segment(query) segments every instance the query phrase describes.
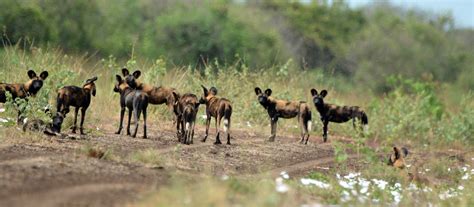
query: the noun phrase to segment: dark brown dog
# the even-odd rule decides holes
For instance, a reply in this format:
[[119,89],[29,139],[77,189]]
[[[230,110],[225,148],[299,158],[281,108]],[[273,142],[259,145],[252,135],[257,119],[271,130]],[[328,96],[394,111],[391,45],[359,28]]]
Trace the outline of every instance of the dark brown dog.
[[74,124],[72,129],[72,133],[76,133],[77,117],[79,109],[81,109],[81,117],[80,130],[80,134],[84,134],[83,127],[85,116],[86,111],[90,104],[91,100],[91,95],[94,96],[96,95],[96,87],[94,82],[97,80],[97,76],[87,80],[86,81],[82,88],[77,86],[66,86],[62,88],[58,91],[57,100],[57,112],[61,112],[65,117],[69,111],[69,107],[71,106],[75,107]]
[[221,119],[224,118],[224,131],[227,135],[227,144],[230,145],[230,128],[232,109],[231,103],[228,99],[216,97],[217,93],[217,89],[215,87],[211,87],[209,91],[205,86],[202,85],[203,91],[203,96],[199,101],[200,104],[206,104],[206,118],[207,116],[206,125],[206,133],[204,138],[201,142],[205,142],[208,136],[208,132],[211,120],[211,117],[215,117],[216,125],[216,140],[213,144],[222,144],[219,138],[220,134],[220,127]]
[[[114,92],[120,93],[120,102],[121,108],[120,121],[120,125],[118,130],[115,134],[120,134],[122,129],[125,110],[127,108],[129,112],[128,118],[127,131],[127,135],[130,135],[133,137],[136,137],[140,115],[143,114],[144,122],[144,133],[143,138],[147,138],[147,109],[149,101],[148,95],[144,92],[136,89],[137,84],[134,80],[139,77],[141,73],[140,71],[136,71],[131,75],[127,75],[124,80],[120,75],[116,75],[117,82],[114,88]],[[133,135],[132,136],[130,132],[130,124],[132,113],[132,111],[134,116],[135,128]]]
[[[278,118],[283,118],[287,119],[297,117],[300,125],[301,133],[301,139],[300,143],[307,143],[309,139],[309,132],[311,129],[311,112],[307,103],[302,101],[291,101],[279,100],[271,97],[272,91],[271,89],[267,89],[263,94],[262,91],[259,87],[255,87],[255,92],[258,98],[259,103],[266,109],[271,121],[271,136],[269,137],[269,141],[273,142],[276,136],[276,129]],[[306,141],[304,140],[306,136]]]
[[320,115],[321,120],[323,123],[323,139],[325,143],[327,140],[327,131],[329,122],[342,123],[346,122],[352,119],[354,128],[356,128],[356,119],[359,119],[362,125],[368,125],[368,118],[366,114],[360,107],[356,106],[339,106],[332,104],[325,103],[324,99],[328,92],[325,90],[323,90],[318,94],[317,90],[311,88],[311,93],[313,100],[315,106]]
[[[0,83],[0,103],[5,103],[6,101],[6,94],[4,93],[9,92],[12,96],[13,101],[17,98],[25,99],[29,96],[33,96],[37,94],[37,92],[41,89],[43,85],[43,81],[48,77],[48,73],[47,71],[43,71],[38,78],[37,74],[32,70],[29,70],[27,73],[30,79],[25,83],[24,84],[18,83],[10,84],[4,83]],[[20,117],[21,113],[19,111],[18,113],[18,117],[17,121],[20,121]]]
[[198,110],[200,104],[196,95],[187,93],[179,98],[176,93],[174,98],[179,99],[175,107],[177,111],[178,115],[178,122],[181,126],[181,136],[179,136],[179,141],[184,144],[192,144],[193,142],[195,122]]
[[409,152],[408,152],[407,148],[403,147],[400,149],[396,147],[393,147],[394,152],[389,157],[388,162],[387,164],[395,167],[401,169],[405,168],[406,165],[405,160]]
[[[163,87],[155,87],[151,85],[142,83],[138,79],[141,75],[135,76],[130,74],[129,70],[126,68],[122,68],[122,74],[124,78],[126,77],[135,78],[135,82],[136,86],[130,86],[142,91],[148,95],[148,100],[149,104],[158,105],[165,104],[168,106],[169,110],[173,112],[175,116],[174,119],[177,125],[177,130],[179,133],[179,123],[177,120],[177,112],[174,104],[178,101],[173,94],[173,92],[178,95],[179,99],[179,94],[175,88]],[[142,73],[138,70],[133,73],[139,72],[140,75]]]

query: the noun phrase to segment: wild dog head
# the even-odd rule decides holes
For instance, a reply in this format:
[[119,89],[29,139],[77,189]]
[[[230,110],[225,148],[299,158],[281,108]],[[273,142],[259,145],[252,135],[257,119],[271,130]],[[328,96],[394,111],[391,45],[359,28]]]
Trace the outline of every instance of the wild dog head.
[[128,84],[126,82],[120,75],[116,75],[116,85],[115,83],[113,91],[119,93],[123,91],[128,88],[129,88]]
[[60,112],[57,112],[52,118],[52,128],[51,126],[52,132],[56,133],[60,133],[61,129],[61,125],[62,125],[64,119],[64,115]]
[[327,90],[323,90],[318,94],[317,90],[315,89],[311,89],[311,94],[313,99],[313,103],[318,107],[319,106],[323,106],[324,104],[324,99],[328,93]]
[[397,168],[403,169],[405,166],[405,160],[404,158],[408,155],[408,151],[407,148],[403,147],[400,149],[396,147],[393,147],[394,152],[390,156],[388,160],[388,165],[393,166]]
[[203,96],[200,98],[199,103],[202,104],[207,104],[209,100],[213,97],[217,95],[217,88],[213,87],[212,87],[208,90],[205,86],[201,85],[203,89]]
[[38,77],[37,75],[33,70],[29,70],[27,73],[30,79],[25,85],[24,84],[26,90],[29,94],[34,95],[41,89],[43,85],[43,81],[48,77],[48,73],[47,71],[43,71]]
[[267,88],[263,94],[262,91],[259,87],[256,87],[255,90],[255,92],[257,96],[259,102],[263,107],[267,108],[270,103],[269,97],[271,96],[272,92],[272,90]]
[[95,77],[92,77],[94,78],[87,79],[85,85],[84,83],[83,88],[85,91],[89,91],[94,97],[96,94],[96,88],[95,81],[99,78]]
[[131,74],[130,73],[127,68],[123,68],[122,71],[123,76],[125,81],[131,88],[135,89],[140,85],[138,81],[135,79],[138,79],[140,77],[141,73],[141,71],[137,70]]

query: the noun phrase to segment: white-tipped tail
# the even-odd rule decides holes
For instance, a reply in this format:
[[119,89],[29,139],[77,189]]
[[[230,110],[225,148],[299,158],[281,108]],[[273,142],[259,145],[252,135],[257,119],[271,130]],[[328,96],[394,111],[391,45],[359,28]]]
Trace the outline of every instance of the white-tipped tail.
[[363,130],[366,135],[369,131],[369,125],[367,124],[365,125],[363,125]]
[[228,132],[229,124],[229,120],[228,119],[224,119],[224,123],[223,121],[224,125],[224,132],[227,133]]
[[188,131],[190,130],[190,122],[186,122],[185,126],[185,130]]
[[309,120],[307,121],[308,131],[309,133],[312,129],[312,122],[313,121]]

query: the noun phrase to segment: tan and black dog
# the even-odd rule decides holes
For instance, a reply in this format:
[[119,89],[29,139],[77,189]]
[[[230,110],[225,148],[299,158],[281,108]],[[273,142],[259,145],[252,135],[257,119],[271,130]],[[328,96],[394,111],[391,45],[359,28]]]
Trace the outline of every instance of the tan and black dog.
[[75,107],[74,124],[72,128],[72,133],[76,133],[77,117],[79,109],[81,109],[81,117],[80,130],[80,134],[84,134],[83,127],[85,116],[86,111],[90,104],[91,100],[91,95],[94,96],[96,95],[96,87],[94,82],[97,80],[97,76],[92,78],[85,81],[87,82],[81,87],[75,86],[66,86],[62,88],[58,91],[57,100],[57,112],[61,112],[65,117],[69,111],[69,107],[71,106]]
[[272,91],[271,89],[266,89],[264,93],[259,87],[255,87],[255,92],[258,98],[259,103],[266,109],[271,121],[271,136],[269,137],[269,141],[273,142],[276,136],[276,132],[277,122],[279,118],[283,118],[287,119],[291,118],[298,117],[298,121],[300,125],[301,131],[301,139],[300,143],[307,143],[309,139],[309,132],[311,129],[311,111],[307,103],[303,101],[291,101],[279,100],[271,97]]
[[[47,71],[43,71],[38,77],[37,74],[32,70],[28,70],[27,74],[30,79],[26,83],[20,84],[22,83],[7,84],[9,83],[0,83],[0,103],[5,103],[6,101],[6,92],[9,92],[12,96],[13,101],[17,98],[25,99],[29,96],[33,96],[37,94],[38,91],[42,88],[43,84],[43,82],[48,76],[49,75]],[[16,121],[20,121],[20,112],[18,112],[18,120]]]
[[[147,109],[149,101],[149,96],[145,92],[136,89],[137,84],[135,79],[139,77],[141,73],[140,71],[136,71],[132,74],[128,74],[123,80],[120,75],[116,75],[117,84],[114,87],[114,92],[120,93],[120,103],[121,107],[120,122],[119,128],[116,134],[120,134],[122,129],[125,110],[127,108],[129,112],[128,116],[127,131],[127,135],[131,135],[132,137],[136,137],[138,129],[138,125],[139,119],[141,114],[143,114],[144,122],[144,133],[143,138],[147,138]],[[132,113],[132,111],[134,116],[135,128],[133,135],[130,132],[130,124]]]
[[[156,87],[148,84],[142,83],[138,80],[139,74],[137,77],[133,76],[134,75],[130,76],[130,72],[127,68],[123,68],[122,70],[122,74],[124,78],[126,77],[135,77],[136,86],[131,87],[135,88],[144,92],[148,95],[148,100],[149,104],[158,105],[165,104],[168,106],[169,110],[173,112],[175,116],[173,121],[176,121],[177,127],[177,131],[179,131],[179,124],[177,121],[177,112],[175,108],[175,104],[177,100],[173,94],[173,92],[179,96],[179,94],[175,88],[165,87],[159,86],[161,87]],[[133,73],[139,72],[142,73],[138,70]]]
[[178,122],[181,126],[181,130],[179,138],[179,141],[184,144],[193,144],[194,130],[196,118],[200,104],[196,94],[186,93],[180,97],[176,94],[174,94],[176,99],[179,99],[176,103],[176,108],[178,115]]
[[201,142],[205,142],[208,136],[208,133],[211,120],[211,117],[214,117],[216,122],[216,140],[213,144],[222,144],[219,138],[220,134],[220,127],[221,119],[224,118],[224,131],[227,135],[227,144],[230,145],[230,129],[232,110],[231,102],[228,99],[217,97],[217,89],[214,87],[212,87],[208,90],[205,86],[201,85],[203,89],[203,95],[199,101],[200,104],[206,104],[206,133],[204,138]]
[[401,151],[399,148],[395,147],[393,147],[394,153],[389,156],[387,165],[393,166],[397,168],[402,169],[406,167],[405,159],[408,155],[408,149],[404,147],[401,148]]
[[356,106],[339,106],[332,104],[325,103],[324,99],[328,93],[327,90],[323,90],[318,94],[317,89],[311,89],[311,94],[313,98],[313,102],[316,108],[320,115],[320,118],[323,123],[323,139],[325,143],[327,140],[327,134],[328,126],[329,122],[342,123],[346,122],[352,119],[353,121],[353,127],[356,128],[356,119],[359,119],[362,125],[368,125],[368,118],[366,114],[360,107]]

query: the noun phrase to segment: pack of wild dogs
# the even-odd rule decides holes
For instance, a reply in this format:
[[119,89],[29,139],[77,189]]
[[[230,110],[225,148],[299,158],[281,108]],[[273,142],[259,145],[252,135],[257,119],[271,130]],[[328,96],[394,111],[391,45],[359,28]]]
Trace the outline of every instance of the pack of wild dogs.
[[[116,134],[122,134],[124,114],[128,110],[126,134],[136,138],[139,126],[140,118],[143,114],[143,138],[147,138],[147,109],[149,105],[158,105],[165,104],[174,115],[178,142],[185,144],[193,144],[194,131],[197,113],[200,105],[205,105],[206,117],[206,124],[205,137],[200,141],[205,142],[208,137],[211,120],[213,116],[216,124],[216,136],[214,144],[221,144],[221,120],[223,124],[223,135],[227,140],[226,144],[231,145],[230,127],[233,107],[229,99],[217,96],[218,92],[217,88],[213,87],[208,88],[202,85],[203,94],[199,99],[197,95],[190,93],[180,94],[175,88],[149,85],[140,81],[141,72],[137,70],[132,73],[127,69],[123,68],[120,75],[116,74],[116,82],[112,90],[120,95],[120,117],[119,126]],[[87,110],[91,103],[92,97],[96,95],[96,86],[97,76],[86,80],[82,86],[64,86],[58,90],[56,101],[56,111],[52,117],[52,122],[47,124],[40,120],[32,120],[24,121],[19,111],[17,119],[18,123],[23,123],[23,129],[33,129],[40,130],[49,135],[58,135],[61,131],[61,125],[72,107],[74,107],[74,122],[72,128],[72,133],[76,133],[77,127],[77,117],[80,109],[81,117],[79,128],[80,134],[84,134],[84,123]],[[267,141],[271,142],[275,141],[278,118],[288,119],[297,117],[301,133],[300,143],[308,144],[312,122],[311,105],[304,101],[290,101],[278,99],[272,96],[272,90],[268,88],[264,91],[256,86],[255,91],[258,101],[268,114],[270,121],[271,134]],[[328,136],[327,132],[329,122],[342,123],[352,120],[354,129],[358,129],[356,122],[360,123],[360,129],[369,122],[367,115],[359,106],[340,106],[328,103],[324,100],[328,93],[326,89],[319,92],[315,89],[311,89],[310,92],[314,106],[319,114],[323,127],[323,141],[327,142]],[[43,87],[43,82],[48,76],[48,72],[44,71],[38,76],[32,69],[27,72],[29,79],[26,83],[0,83],[0,103],[6,103],[6,92],[10,93],[14,101],[18,98],[27,100],[30,96],[34,96]],[[402,153],[398,148],[394,148],[395,153],[390,156],[389,164],[400,168],[404,166],[403,157],[409,153],[404,147]],[[134,128],[132,133],[130,129],[132,115],[134,119]]]

